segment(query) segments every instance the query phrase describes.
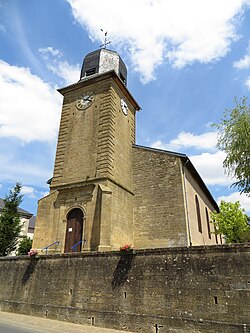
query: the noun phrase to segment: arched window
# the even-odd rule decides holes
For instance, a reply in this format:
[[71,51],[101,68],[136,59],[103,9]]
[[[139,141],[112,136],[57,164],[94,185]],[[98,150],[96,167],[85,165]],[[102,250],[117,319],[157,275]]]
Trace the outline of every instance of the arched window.
[[201,234],[202,232],[202,227],[201,218],[200,209],[198,197],[196,194],[195,197],[196,207],[197,215],[198,229]]
[[208,236],[210,240],[211,238],[211,234],[210,223],[208,211],[207,207],[205,207],[206,216],[207,224]]

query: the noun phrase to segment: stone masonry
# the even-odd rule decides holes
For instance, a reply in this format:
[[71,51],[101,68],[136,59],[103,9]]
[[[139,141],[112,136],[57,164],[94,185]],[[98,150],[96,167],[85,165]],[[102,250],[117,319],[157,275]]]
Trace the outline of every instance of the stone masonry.
[[223,239],[215,237],[213,226],[209,219],[210,212],[218,209],[217,204],[187,156],[183,154],[135,145],[135,113],[141,109],[127,88],[127,72],[125,64],[116,52],[110,50],[103,49],[89,53],[85,58],[81,73],[81,78],[78,82],[58,90],[64,96],[53,176],[50,182],[50,194],[39,201],[33,245],[40,253],[51,244],[56,244],[47,249],[51,253],[102,251],[117,250],[125,244],[130,244],[138,249],[172,247],[196,245],[209,245],[223,243]]
[[189,247],[146,250],[139,250],[134,254],[123,254],[119,252],[69,254],[41,256],[32,259],[19,257],[9,258],[0,258],[0,310],[26,314],[60,320],[144,333],[222,333],[250,333],[250,244],[241,245],[237,244],[201,247]]

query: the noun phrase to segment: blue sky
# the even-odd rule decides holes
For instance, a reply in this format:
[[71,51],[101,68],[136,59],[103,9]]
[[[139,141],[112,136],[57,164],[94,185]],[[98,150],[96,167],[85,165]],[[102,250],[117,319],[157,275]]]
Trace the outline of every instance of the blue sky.
[[17,180],[22,182],[24,197],[22,207],[36,215],[37,201],[49,191],[46,181],[52,176],[62,99],[57,89],[79,80],[80,70],[83,58],[88,52],[98,49],[103,40],[103,34],[100,29],[108,30],[108,36],[112,42],[109,48],[118,51],[128,67],[128,88],[142,108],[137,117],[137,144],[185,153],[189,156],[217,201],[224,199],[230,201],[240,200],[245,210],[250,211],[250,199],[229,187],[233,180],[227,178],[223,171],[222,162],[225,156],[216,149],[216,133],[210,124],[220,120],[225,108],[232,108],[234,97],[250,96],[250,1],[238,0],[138,0],[134,1],[110,0],[45,0],[41,1],[27,0],[0,0],[0,197],[4,197]]

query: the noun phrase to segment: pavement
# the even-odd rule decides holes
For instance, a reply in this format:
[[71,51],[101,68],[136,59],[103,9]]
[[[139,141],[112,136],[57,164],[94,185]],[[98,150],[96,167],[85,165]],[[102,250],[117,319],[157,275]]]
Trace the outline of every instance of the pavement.
[[[23,315],[19,314],[4,312],[0,312],[0,333],[6,333],[11,332],[24,333],[59,333],[125,333],[125,331],[103,328],[92,326],[82,325],[71,323],[53,320],[37,317]],[[130,332],[126,331],[128,333],[134,333]]]

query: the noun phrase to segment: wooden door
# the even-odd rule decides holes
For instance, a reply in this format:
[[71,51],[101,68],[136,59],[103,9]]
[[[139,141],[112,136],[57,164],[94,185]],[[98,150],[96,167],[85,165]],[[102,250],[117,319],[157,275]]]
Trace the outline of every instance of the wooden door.
[[65,243],[65,248],[64,253],[71,252],[81,252],[82,244],[82,243],[78,244],[73,250],[70,248],[76,244],[81,241],[82,241],[83,227],[83,212],[79,209],[73,209],[69,214],[67,220],[66,236]]

